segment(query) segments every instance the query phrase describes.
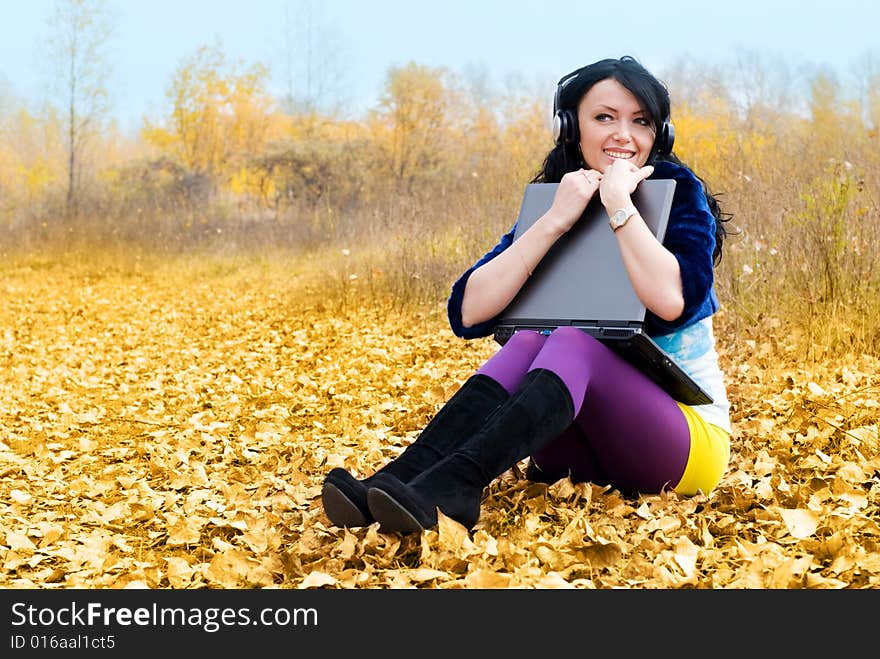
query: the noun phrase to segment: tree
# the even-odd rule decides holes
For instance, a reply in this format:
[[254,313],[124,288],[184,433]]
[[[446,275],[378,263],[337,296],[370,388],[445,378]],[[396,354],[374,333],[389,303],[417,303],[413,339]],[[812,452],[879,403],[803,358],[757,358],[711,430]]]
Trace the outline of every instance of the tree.
[[863,117],[870,132],[868,136],[876,138],[880,135],[880,58],[870,51],[863,54],[856,64],[855,71],[856,79],[860,81],[859,90],[859,95],[863,110]]
[[379,109],[371,114],[369,124],[377,150],[383,159],[382,168],[404,189],[411,189],[414,180],[421,175],[430,174],[440,164],[443,144],[449,125],[448,111],[450,103],[449,92],[444,80],[447,71],[410,63],[403,67],[394,67],[388,72],[385,91],[380,101]]
[[315,115],[319,112],[335,114],[346,101],[342,92],[348,82],[344,41],[334,29],[323,18],[323,5],[311,0],[300,0],[297,15],[291,18],[290,3],[285,3],[284,29],[285,52],[284,72],[285,78],[284,111],[293,114]]
[[210,178],[228,176],[246,156],[260,151],[269,137],[272,120],[272,100],[266,89],[267,69],[260,63],[244,69],[241,63],[230,65],[219,45],[200,47],[193,56],[183,61],[175,73],[167,92],[172,111],[165,127],[146,124],[143,137],[192,172]]
[[109,66],[104,50],[112,31],[109,14],[104,0],[56,0],[55,10],[49,21],[51,30],[49,54],[58,67],[59,94],[65,119],[66,137],[67,175],[66,213],[69,220],[78,214],[78,192],[84,155],[91,138],[100,132],[106,119],[108,90]]

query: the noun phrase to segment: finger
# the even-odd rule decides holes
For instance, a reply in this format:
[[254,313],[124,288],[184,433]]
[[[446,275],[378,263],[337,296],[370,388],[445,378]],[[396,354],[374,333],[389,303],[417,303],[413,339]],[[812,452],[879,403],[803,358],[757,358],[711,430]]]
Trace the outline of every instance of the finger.
[[600,175],[594,170],[581,170],[586,181],[592,186],[598,185],[600,179]]

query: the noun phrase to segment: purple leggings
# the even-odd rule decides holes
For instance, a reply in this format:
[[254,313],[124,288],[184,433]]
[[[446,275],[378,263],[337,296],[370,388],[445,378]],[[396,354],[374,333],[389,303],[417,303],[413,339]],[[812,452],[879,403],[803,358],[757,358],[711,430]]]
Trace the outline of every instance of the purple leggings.
[[653,382],[597,340],[576,327],[562,327],[546,336],[533,331],[518,331],[477,371],[496,380],[512,394],[529,371],[538,368],[551,370],[563,380],[572,396],[575,413],[574,422],[558,437],[530,457],[549,482],[571,475],[573,481],[607,484],[626,492],[654,493],[675,487],[683,475],[690,451],[690,434],[686,420],[676,401]]

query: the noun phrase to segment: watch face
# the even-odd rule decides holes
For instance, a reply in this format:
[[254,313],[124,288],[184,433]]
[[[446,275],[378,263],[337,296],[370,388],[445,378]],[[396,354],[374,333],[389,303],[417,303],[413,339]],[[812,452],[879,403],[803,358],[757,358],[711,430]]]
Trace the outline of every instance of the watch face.
[[619,209],[614,212],[610,218],[610,225],[615,231],[626,224],[630,217],[638,211],[633,207],[628,207],[630,208]]

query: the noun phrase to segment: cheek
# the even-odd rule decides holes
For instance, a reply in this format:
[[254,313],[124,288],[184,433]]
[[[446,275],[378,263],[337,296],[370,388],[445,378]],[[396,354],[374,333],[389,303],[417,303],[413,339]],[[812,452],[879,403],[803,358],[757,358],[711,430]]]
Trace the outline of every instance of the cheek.
[[639,166],[642,166],[647,160],[654,145],[655,139],[655,134],[649,131],[644,134],[640,135],[638,139],[639,155]]
[[589,168],[595,168],[599,167],[600,159],[603,153],[602,148],[602,142],[594,137],[588,137],[580,141],[581,153]]
[[589,133],[582,136],[581,143],[581,147],[585,154],[587,151],[596,152],[601,152],[605,142],[606,137],[597,131],[592,131]]

